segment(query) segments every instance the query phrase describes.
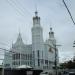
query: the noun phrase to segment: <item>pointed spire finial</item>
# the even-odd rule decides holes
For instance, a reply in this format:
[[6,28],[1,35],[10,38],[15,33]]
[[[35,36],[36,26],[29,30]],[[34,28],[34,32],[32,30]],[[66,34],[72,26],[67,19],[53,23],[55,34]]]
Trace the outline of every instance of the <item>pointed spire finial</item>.
[[50,23],[50,31],[52,31],[52,25]]
[[37,7],[37,3],[35,3],[35,8],[36,12],[35,10],[35,16],[38,16]]
[[19,36],[21,36],[21,33],[19,31]]
[[21,30],[20,32],[20,26],[19,29],[19,36],[21,33],[20,34]]
[[35,14],[35,16],[38,16],[38,13],[36,9]]
[[50,27],[50,32],[52,32],[52,27]]
[[22,39],[20,31],[19,30],[17,41],[22,40]]

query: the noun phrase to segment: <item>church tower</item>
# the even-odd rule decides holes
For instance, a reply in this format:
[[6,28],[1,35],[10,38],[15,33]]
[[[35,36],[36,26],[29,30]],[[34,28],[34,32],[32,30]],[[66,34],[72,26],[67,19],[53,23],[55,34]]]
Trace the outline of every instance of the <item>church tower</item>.
[[43,32],[42,28],[40,24],[40,17],[38,17],[38,12],[36,10],[35,15],[33,18],[33,22],[32,33],[32,50],[33,62],[34,64],[32,65],[36,68],[37,66],[39,68],[41,65],[42,56],[43,46]]
[[54,32],[52,30],[52,26],[50,29],[49,35],[49,39],[52,44],[56,44],[56,40],[54,36]]

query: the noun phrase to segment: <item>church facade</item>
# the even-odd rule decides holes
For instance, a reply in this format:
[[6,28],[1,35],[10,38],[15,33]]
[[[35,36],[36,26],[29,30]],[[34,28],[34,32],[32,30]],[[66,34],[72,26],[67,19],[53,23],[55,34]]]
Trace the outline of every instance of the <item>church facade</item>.
[[[27,65],[33,68],[38,69],[46,69],[44,70],[48,69],[52,69],[55,64],[55,49],[57,54],[57,55],[56,59],[58,60],[58,49],[56,49],[56,40],[54,36],[54,31],[53,33],[52,28],[50,28],[49,37],[44,43],[43,38],[43,30],[41,26],[40,19],[40,17],[38,17],[38,13],[36,10],[35,15],[33,18],[33,26],[31,30],[32,34],[32,44],[27,45],[26,43],[25,45],[22,39],[21,34],[19,33],[16,41],[13,45],[12,43],[12,47],[9,52],[5,52],[4,65],[5,68],[15,68],[21,65]],[[58,61],[56,62],[58,63]]]

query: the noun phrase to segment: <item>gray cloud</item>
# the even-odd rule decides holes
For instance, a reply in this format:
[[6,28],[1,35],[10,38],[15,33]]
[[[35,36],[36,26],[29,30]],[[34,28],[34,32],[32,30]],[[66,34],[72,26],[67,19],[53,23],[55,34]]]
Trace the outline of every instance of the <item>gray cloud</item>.
[[[8,45],[5,46],[4,44],[3,47],[6,47],[11,46],[13,40],[14,41],[15,41],[17,37],[19,30],[19,28],[22,35],[23,39],[25,43],[31,43],[31,34],[32,20],[33,15],[34,17],[35,8],[36,10],[35,5],[36,4],[37,4],[37,8],[39,12],[39,16],[41,17],[41,24],[43,28],[44,39],[45,41],[48,37],[48,34],[50,26],[50,25],[52,26],[55,33],[55,36],[57,40],[57,43],[63,45],[60,48],[60,54],[61,60],[66,57],[66,54],[68,57],[70,53],[70,59],[73,55],[73,52],[75,52],[73,48],[72,49],[73,42],[75,39],[75,27],[72,22],[67,11],[62,2],[62,0],[51,0],[53,1],[47,0],[21,0],[23,1],[17,0],[19,1],[15,0],[11,0],[9,1],[13,4],[11,1],[15,1],[16,3],[17,4],[13,6],[8,3],[7,0],[0,0],[0,42],[2,42]],[[74,9],[75,5],[75,0],[70,0],[65,2],[67,3],[67,4],[70,9],[74,19],[75,21],[75,13]],[[1,48],[3,46],[1,45],[0,45]],[[68,59],[68,58],[69,57],[65,58]],[[22,3],[22,6],[19,5],[21,5]],[[17,7],[17,11],[16,9]],[[20,4],[19,3],[20,1]]]

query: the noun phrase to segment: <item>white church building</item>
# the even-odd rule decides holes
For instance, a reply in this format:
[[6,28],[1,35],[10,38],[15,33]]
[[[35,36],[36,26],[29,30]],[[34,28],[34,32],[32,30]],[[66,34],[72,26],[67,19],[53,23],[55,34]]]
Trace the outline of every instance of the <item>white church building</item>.
[[56,40],[54,36],[54,31],[53,33],[52,28],[50,28],[49,37],[44,43],[43,38],[43,30],[41,26],[40,19],[40,17],[38,17],[38,13],[36,12],[35,11],[35,16],[33,18],[33,26],[31,30],[32,34],[32,44],[26,45],[28,44],[24,44],[23,39],[22,41],[21,33],[19,33],[16,41],[13,45],[12,43],[12,47],[9,52],[5,52],[4,63],[4,67],[7,68],[15,68],[22,65],[27,65],[35,69],[52,69],[55,64],[55,49],[57,54],[56,60],[57,58],[57,64],[58,62],[58,50],[55,45],[56,45]]

